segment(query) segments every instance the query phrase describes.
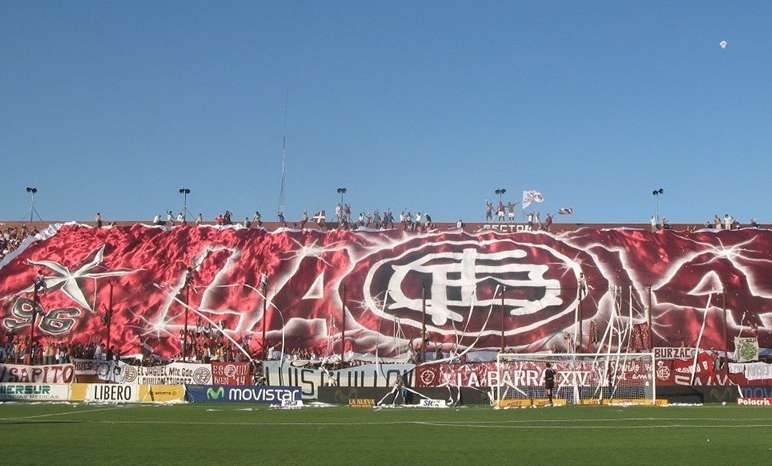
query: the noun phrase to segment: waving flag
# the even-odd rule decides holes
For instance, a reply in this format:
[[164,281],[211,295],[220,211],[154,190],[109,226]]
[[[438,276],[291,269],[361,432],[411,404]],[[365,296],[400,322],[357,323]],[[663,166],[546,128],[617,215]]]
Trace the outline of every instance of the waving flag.
[[544,199],[542,193],[532,190],[523,191],[522,206],[523,210],[529,206],[533,203],[540,203],[544,202]]
[[570,215],[574,213],[574,209],[572,208],[559,208],[558,210],[558,214],[565,215]]

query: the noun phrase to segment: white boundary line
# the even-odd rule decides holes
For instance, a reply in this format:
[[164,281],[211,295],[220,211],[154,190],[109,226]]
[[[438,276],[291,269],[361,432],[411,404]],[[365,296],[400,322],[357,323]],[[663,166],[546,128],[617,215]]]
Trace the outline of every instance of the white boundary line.
[[[581,430],[585,429],[600,430],[622,429],[627,430],[656,429],[738,429],[761,428],[772,428],[772,424],[708,424],[704,425],[694,424],[681,424],[629,425],[620,426],[616,425],[553,425],[523,424],[519,425],[503,424],[469,424],[422,421],[358,423],[331,423],[327,422],[321,423],[308,422],[286,423],[254,422],[221,422],[187,421],[141,420],[110,421],[106,420],[83,420],[78,423],[95,424],[124,425],[192,425],[215,426],[264,427],[273,427],[279,425],[306,426],[312,427],[327,426],[393,425],[410,425],[440,427],[480,428],[489,429],[507,429],[572,430]],[[35,420],[29,423],[34,424]]]
[[86,410],[76,410],[52,413],[41,414],[37,415],[27,416],[0,418],[0,421],[15,421],[41,418],[59,416],[63,416],[75,414],[82,414],[117,410],[135,406],[137,407],[141,407],[141,405],[123,405],[119,406],[116,406],[105,408]]

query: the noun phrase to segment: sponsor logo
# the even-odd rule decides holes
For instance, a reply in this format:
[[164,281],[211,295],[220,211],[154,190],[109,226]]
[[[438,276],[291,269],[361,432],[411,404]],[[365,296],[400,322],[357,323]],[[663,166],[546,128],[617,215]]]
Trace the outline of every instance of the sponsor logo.
[[430,408],[448,408],[447,404],[445,400],[427,399],[421,399],[419,403],[419,407]]
[[297,392],[289,389],[269,387],[250,388],[232,387],[228,389],[228,401],[245,401],[266,402],[286,400],[293,400]]
[[92,395],[91,399],[95,401],[120,401],[127,402],[133,400],[134,388],[132,385],[118,384],[92,384]]
[[51,392],[51,387],[48,385],[22,385],[0,384],[0,395],[16,395],[20,394],[27,395],[49,395]]
[[206,392],[206,396],[207,400],[220,400],[224,398],[225,396],[225,391],[224,387],[220,387],[216,388],[208,388]]
[[772,406],[772,398],[738,398],[736,403],[740,406]]
[[353,398],[349,399],[348,406],[355,408],[369,408],[374,407],[375,403],[375,399],[369,399]]

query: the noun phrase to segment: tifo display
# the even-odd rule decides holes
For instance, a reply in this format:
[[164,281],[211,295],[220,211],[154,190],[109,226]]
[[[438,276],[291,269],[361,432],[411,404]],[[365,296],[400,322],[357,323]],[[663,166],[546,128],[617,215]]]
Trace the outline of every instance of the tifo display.
[[339,401],[372,400],[375,407],[409,402],[432,409],[460,403],[470,395],[498,407],[573,404],[655,404],[663,388],[683,386],[737,386],[751,390],[772,386],[772,366],[765,361],[771,346],[772,288],[772,231],[757,229],[688,232],[582,228],[557,234],[544,231],[431,231],[267,230],[217,226],[146,226],[98,228],[71,224],[54,225],[26,240],[0,263],[1,382],[12,384],[2,390],[8,399],[73,400],[91,402],[204,401],[278,403],[334,398]]

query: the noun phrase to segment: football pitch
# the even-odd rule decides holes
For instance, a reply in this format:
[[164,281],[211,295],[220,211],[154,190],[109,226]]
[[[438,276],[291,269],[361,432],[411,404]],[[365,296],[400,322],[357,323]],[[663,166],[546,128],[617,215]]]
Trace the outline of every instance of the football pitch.
[[280,410],[237,404],[200,404],[165,406],[143,405],[27,404],[7,403],[0,406],[3,464],[293,464],[588,464],[770,464],[772,460],[772,408],[711,405],[699,407],[568,407],[498,410],[485,407],[469,407],[445,409],[382,409],[338,407]]

